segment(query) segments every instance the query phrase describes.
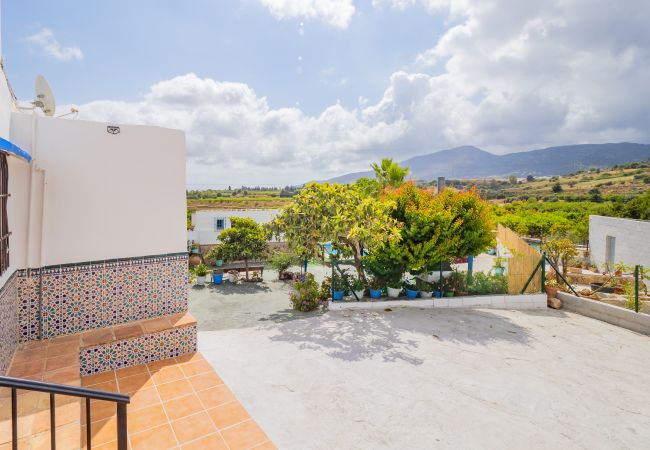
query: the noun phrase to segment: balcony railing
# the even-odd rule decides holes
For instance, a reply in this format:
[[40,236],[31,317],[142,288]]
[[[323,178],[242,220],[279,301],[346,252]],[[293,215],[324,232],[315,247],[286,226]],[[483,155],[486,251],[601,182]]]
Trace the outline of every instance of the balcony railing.
[[130,401],[129,395],[98,390],[37,381],[32,380],[0,376],[0,387],[6,387],[11,389],[12,409],[12,450],[18,450],[18,444],[17,390],[24,390],[48,393],[50,398],[50,419],[51,449],[56,450],[56,420],[55,415],[56,407],[55,394],[85,398],[86,441],[86,449],[91,450],[91,400],[99,400],[115,402],[117,410],[117,450],[127,450],[127,405]]

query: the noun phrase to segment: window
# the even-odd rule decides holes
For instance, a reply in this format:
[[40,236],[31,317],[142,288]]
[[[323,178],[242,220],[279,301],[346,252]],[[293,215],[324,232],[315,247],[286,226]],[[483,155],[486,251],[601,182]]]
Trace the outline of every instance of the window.
[[225,225],[226,219],[224,218],[215,218],[215,231],[221,231],[225,229]]
[[8,229],[7,204],[9,195],[8,190],[8,166],[6,154],[0,152],[0,276],[9,268],[9,239],[10,233]]

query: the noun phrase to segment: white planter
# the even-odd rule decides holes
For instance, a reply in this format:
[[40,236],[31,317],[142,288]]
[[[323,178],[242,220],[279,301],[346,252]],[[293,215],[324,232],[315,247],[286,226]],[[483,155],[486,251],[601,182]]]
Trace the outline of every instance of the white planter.
[[433,292],[430,292],[420,291],[420,297],[423,298],[432,298],[433,294]]
[[395,288],[387,287],[388,295],[388,297],[393,298],[397,298],[399,297],[402,290],[401,288]]
[[238,279],[238,274],[236,273],[232,274],[228,274],[228,278],[230,282],[236,283]]
[[356,297],[360,299],[362,299],[364,295],[364,291],[363,289],[359,291],[355,291]]
[[202,286],[205,284],[206,276],[197,276],[196,279],[196,285],[201,286]]

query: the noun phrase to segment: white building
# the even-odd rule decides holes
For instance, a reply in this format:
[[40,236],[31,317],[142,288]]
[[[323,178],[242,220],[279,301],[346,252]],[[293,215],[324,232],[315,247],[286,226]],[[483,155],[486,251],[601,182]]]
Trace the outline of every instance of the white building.
[[590,257],[592,263],[602,270],[607,265],[611,268],[615,263],[623,262],[628,265],[641,265],[650,269],[650,221],[646,221],[597,216],[589,216],[589,235]]
[[[185,137],[182,131],[154,127],[91,122],[45,116],[38,108],[32,111],[19,108],[4,73],[0,70],[0,374],[4,374],[19,343],[187,311],[187,280],[185,170]],[[139,362],[119,360],[122,367]],[[97,368],[84,366],[82,353],[82,370],[92,371]]]
[[231,226],[230,217],[249,218],[260,224],[268,223],[281,212],[277,209],[213,209],[209,210],[196,210],[191,216],[193,229],[188,231],[187,235],[188,243],[196,243],[200,245],[210,245],[215,244],[220,233]]

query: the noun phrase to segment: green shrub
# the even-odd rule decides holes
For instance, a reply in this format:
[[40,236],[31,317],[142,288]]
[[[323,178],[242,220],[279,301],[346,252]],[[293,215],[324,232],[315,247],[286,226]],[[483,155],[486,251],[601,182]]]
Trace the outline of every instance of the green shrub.
[[202,264],[199,264],[195,269],[194,271],[195,275],[200,277],[208,275],[207,274],[208,269],[206,265]]
[[304,312],[311,311],[317,309],[320,303],[319,288],[318,284],[315,280],[313,274],[307,273],[303,282],[297,281],[294,285],[294,290],[290,295],[290,301],[293,309]]
[[470,294],[477,295],[506,294],[508,290],[507,278],[502,275],[495,275],[480,272],[472,274],[468,287],[468,291]]
[[289,252],[280,251],[272,254],[272,255],[268,262],[269,267],[273,269],[278,271],[279,277],[291,267],[300,264],[300,258],[293,253]]

